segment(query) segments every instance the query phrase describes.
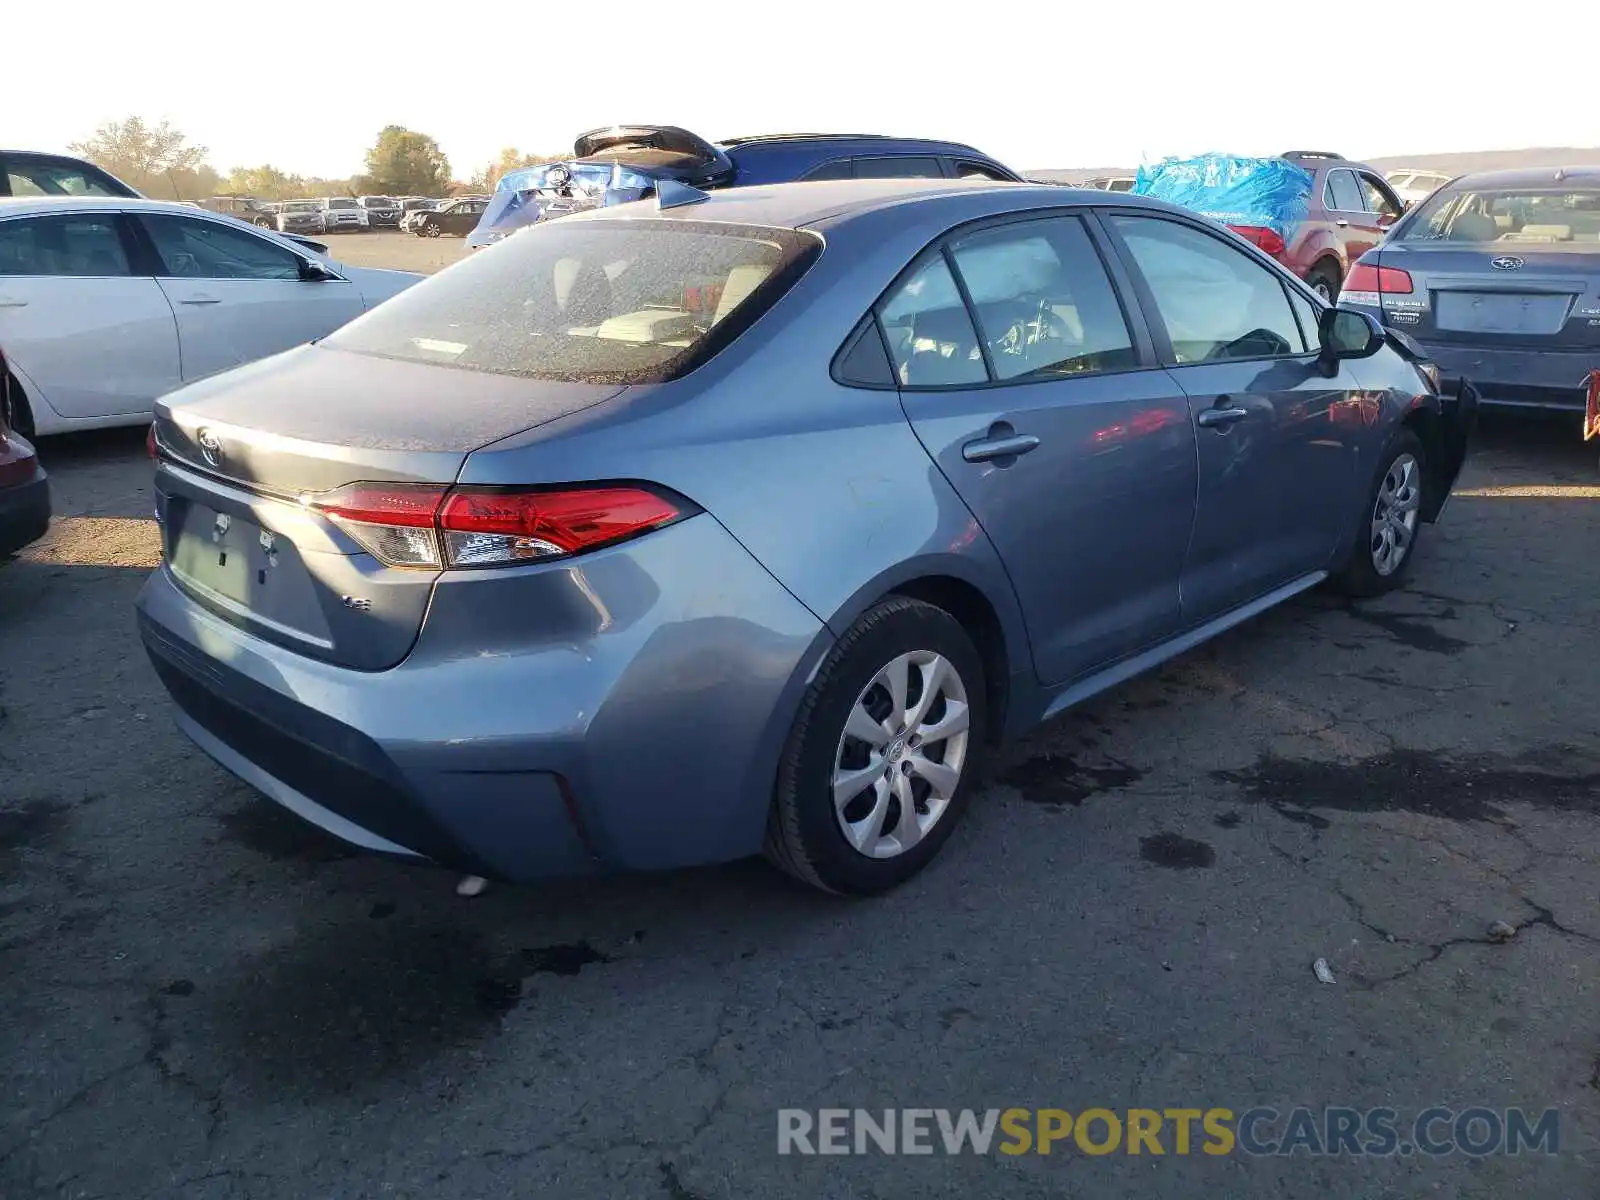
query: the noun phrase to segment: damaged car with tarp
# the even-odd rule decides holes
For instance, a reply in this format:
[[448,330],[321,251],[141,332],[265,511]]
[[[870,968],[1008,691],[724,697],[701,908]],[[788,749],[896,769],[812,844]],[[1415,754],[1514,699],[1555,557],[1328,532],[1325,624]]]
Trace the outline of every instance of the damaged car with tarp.
[[620,125],[590,131],[577,137],[572,159],[521,168],[504,175],[468,242],[469,249],[484,248],[531,224],[576,211],[644,199],[654,195],[658,181],[671,181],[701,190],[804,180],[904,177],[980,179],[1016,183],[1021,177],[1009,168],[970,146],[944,141],[871,134],[775,134],[725,139],[715,144],[681,127],[657,125]]

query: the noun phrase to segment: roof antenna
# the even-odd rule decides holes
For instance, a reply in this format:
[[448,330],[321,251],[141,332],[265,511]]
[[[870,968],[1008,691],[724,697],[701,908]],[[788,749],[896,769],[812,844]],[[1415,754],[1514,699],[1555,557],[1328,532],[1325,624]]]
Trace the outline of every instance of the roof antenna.
[[662,179],[656,183],[656,196],[659,209],[667,209],[695,204],[711,199],[708,193],[688,185],[672,180]]

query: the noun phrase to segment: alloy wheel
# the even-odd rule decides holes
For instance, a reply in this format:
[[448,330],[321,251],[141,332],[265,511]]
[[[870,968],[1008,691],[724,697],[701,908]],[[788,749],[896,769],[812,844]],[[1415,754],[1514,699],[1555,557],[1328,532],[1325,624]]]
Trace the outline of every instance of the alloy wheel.
[[965,684],[954,665],[937,652],[924,650],[902,653],[883,666],[862,690],[850,710],[835,754],[832,784],[834,810],[840,829],[851,846],[867,857],[880,859],[898,857],[920,843],[944,815],[958,787],[968,756],[970,715]]
[[1381,576],[1390,576],[1403,564],[1410,550],[1415,533],[1422,495],[1420,464],[1411,453],[1402,453],[1392,462],[1379,487],[1371,519],[1369,548],[1374,569]]

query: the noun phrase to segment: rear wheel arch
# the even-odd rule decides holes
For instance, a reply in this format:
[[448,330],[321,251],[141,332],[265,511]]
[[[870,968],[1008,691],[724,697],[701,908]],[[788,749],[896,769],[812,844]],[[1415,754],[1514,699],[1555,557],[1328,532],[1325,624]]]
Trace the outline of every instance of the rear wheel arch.
[[1336,301],[1346,273],[1339,257],[1330,251],[1319,255],[1305,275],[1306,282],[1315,286],[1315,280],[1320,277],[1326,279],[1331,287],[1330,302]]
[[4,396],[8,411],[4,414],[17,432],[25,438],[32,438],[37,432],[37,410],[27,389],[15,368],[0,368],[0,383],[4,388]]
[[897,585],[879,600],[898,595],[928,603],[950,614],[964,629],[975,645],[983,662],[988,705],[986,739],[992,743],[998,742],[1004,729],[1010,677],[1012,666],[1005,633],[999,614],[987,596],[971,582],[949,575],[931,575],[916,578]]

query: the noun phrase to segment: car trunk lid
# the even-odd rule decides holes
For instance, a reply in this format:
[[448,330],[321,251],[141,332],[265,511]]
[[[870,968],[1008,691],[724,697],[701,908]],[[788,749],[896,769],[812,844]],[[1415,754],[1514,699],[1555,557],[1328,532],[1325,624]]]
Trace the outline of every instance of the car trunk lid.
[[1434,244],[1425,241],[1396,243],[1380,248],[1375,265],[1405,272],[1412,282],[1410,293],[1392,291],[1387,283],[1381,299],[1386,321],[1427,342],[1548,350],[1600,348],[1600,246],[1563,248],[1501,241],[1468,245]]
[[399,495],[425,496],[424,484],[440,492],[454,482],[468,454],[487,444],[616,396],[620,387],[473,373],[307,346],[176,393],[156,406],[157,498],[166,567],[177,584],[212,613],[263,638],[308,656],[361,670],[382,670],[402,660],[416,641],[439,566],[391,567],[374,556],[323,507],[351,483],[375,483]]
[[574,142],[574,156],[577,160],[612,162],[657,176],[693,184],[716,184],[732,177],[733,169],[731,161],[723,150],[699,136],[679,127],[656,125],[624,125],[593,130],[579,136]]

